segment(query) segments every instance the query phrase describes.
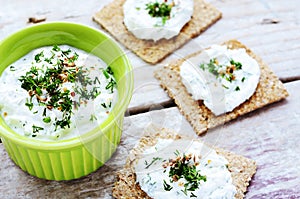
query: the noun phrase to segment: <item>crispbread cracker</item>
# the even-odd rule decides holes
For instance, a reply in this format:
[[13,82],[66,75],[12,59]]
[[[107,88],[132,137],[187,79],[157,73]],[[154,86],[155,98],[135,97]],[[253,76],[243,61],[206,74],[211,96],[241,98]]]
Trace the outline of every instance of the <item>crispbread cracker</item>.
[[[139,154],[141,154],[146,147],[153,146],[157,142],[157,138],[176,139],[182,139],[179,135],[170,130],[162,129],[161,130],[152,135],[148,135],[142,138],[137,146],[131,151],[126,163],[123,169],[117,173],[117,180],[113,189],[113,196],[120,199],[143,198],[151,199],[140,187],[136,182],[136,178],[134,170],[132,166],[132,162],[136,160]],[[229,163],[228,168],[231,174],[233,182],[236,188],[237,192],[235,196],[236,198],[241,199],[243,198],[248,186],[252,176],[256,173],[256,165],[255,161],[233,153],[226,151],[222,149],[215,148],[216,152],[227,159]],[[188,139],[187,137],[183,139]]]
[[221,12],[211,5],[206,3],[202,0],[194,0],[194,13],[191,20],[184,26],[179,35],[173,38],[168,40],[162,39],[157,42],[152,41],[148,40],[142,40],[137,38],[130,32],[127,29],[123,22],[123,5],[126,0],[115,0],[106,6],[101,10],[94,15],[93,19],[109,32],[119,41],[126,47],[131,50],[147,62],[153,64],[157,63],[174,51],[180,47],[188,41],[197,36],[206,29],[217,21],[222,16]]
[[233,111],[219,116],[215,116],[203,103],[202,101],[195,101],[188,92],[185,86],[182,84],[180,75],[179,66],[187,59],[200,53],[200,51],[191,55],[186,58],[178,60],[165,66],[158,68],[155,72],[155,77],[159,80],[162,87],[166,90],[170,97],[174,99],[180,110],[191,124],[198,135],[204,133],[209,129],[220,125],[230,121],[236,118],[240,115],[243,115],[267,105],[283,99],[287,97],[288,93],[283,84],[273,72],[261,59],[245,46],[236,40],[230,40],[223,44],[227,45],[231,49],[245,48],[247,53],[257,61],[261,70],[261,74],[259,82],[255,92],[250,99],[238,106]]

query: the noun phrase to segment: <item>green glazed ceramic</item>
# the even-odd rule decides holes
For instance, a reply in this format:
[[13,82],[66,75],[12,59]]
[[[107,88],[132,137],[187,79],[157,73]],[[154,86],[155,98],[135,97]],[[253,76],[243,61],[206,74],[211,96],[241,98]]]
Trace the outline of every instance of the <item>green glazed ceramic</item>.
[[106,64],[111,66],[117,81],[118,97],[118,101],[106,120],[95,129],[72,139],[56,141],[42,141],[22,136],[16,133],[6,125],[2,117],[0,117],[0,136],[6,150],[13,161],[23,170],[34,176],[50,180],[66,180],[75,179],[86,175],[96,170],[106,162],[111,157],[120,141],[125,110],[126,110],[131,98],[133,90],[133,78],[132,69],[129,61],[124,53],[112,38],[105,34],[95,29],[83,25],[66,22],[52,22],[32,26],[19,31],[4,39],[0,44],[0,74],[2,74],[3,70],[11,64],[34,49],[55,44],[60,45],[66,44],[78,48],[95,55],[102,59]]

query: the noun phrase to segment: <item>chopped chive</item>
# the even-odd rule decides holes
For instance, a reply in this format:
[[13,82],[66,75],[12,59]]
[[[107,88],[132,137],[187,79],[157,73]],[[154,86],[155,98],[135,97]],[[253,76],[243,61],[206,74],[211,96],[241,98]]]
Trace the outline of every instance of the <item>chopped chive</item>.
[[152,161],[147,165],[146,165],[145,169],[147,169],[157,161],[162,160],[162,158],[158,157],[153,157]]
[[171,191],[173,187],[170,185],[164,180],[163,182],[164,190],[167,191]]
[[33,125],[32,127],[33,131],[34,134],[38,133],[40,130],[44,130],[44,128],[37,126]]
[[41,62],[41,57],[44,57],[43,51],[39,52],[41,53],[36,54],[34,58],[36,62],[37,63]]
[[101,106],[106,109],[107,107],[105,103],[101,103]]
[[225,89],[229,89],[230,88],[225,85],[223,83],[222,85]]
[[43,118],[43,122],[48,123],[52,122],[51,121],[51,118],[49,117],[45,117],[47,118]]
[[96,84],[96,83],[101,84],[99,78],[97,77],[96,76],[93,83]]
[[25,104],[29,109],[31,111],[33,107],[32,98],[32,96],[29,101],[27,97],[26,99],[26,103]]
[[90,122],[91,121],[97,120],[97,117],[93,114],[91,114],[90,118]]
[[10,66],[10,71],[15,71],[17,69],[13,66]]
[[109,77],[109,75],[107,71],[105,70],[103,70],[103,73],[107,80]]
[[[200,174],[200,170],[197,170],[196,166],[196,162],[191,161],[195,158],[191,156],[183,154],[183,156],[179,156],[177,149],[175,152],[176,156],[177,155],[176,159],[171,160],[169,161],[173,164],[168,165],[170,166],[169,174],[170,180],[171,183],[176,182],[181,179],[183,179],[187,182],[184,183],[184,189],[180,190],[187,196],[188,196],[188,192],[190,192],[190,197],[196,197],[196,195],[192,192],[199,188],[201,180],[202,181],[206,182],[206,176]],[[164,189],[167,191],[171,189],[171,185],[167,184],[165,180],[164,181]]]
[[59,49],[58,45],[54,45],[52,49],[52,50],[57,52],[60,51],[60,47]]
[[[100,78],[96,76],[93,80],[89,75],[89,69],[82,66],[76,66],[75,60],[78,60],[79,55],[71,49],[66,50],[62,50],[58,45],[54,45],[51,51],[52,57],[44,57],[44,50],[34,56],[35,62],[32,62],[31,68],[22,76],[19,79],[22,88],[27,91],[30,97],[26,99],[25,105],[31,111],[35,114],[38,111],[32,111],[34,104],[32,99],[35,98],[35,103],[37,100],[37,105],[43,108],[42,116],[42,120],[44,123],[48,123],[52,122],[55,127],[55,131],[59,128],[63,129],[70,128],[71,120],[73,114],[73,108],[77,108],[83,104],[88,103],[88,100],[94,99],[101,94],[100,87]],[[105,88],[113,93],[116,83],[112,76],[113,74],[111,67],[107,67],[104,71],[108,77],[108,83]],[[47,114],[47,110],[49,111],[53,110],[60,111],[63,117],[50,118]],[[39,66],[35,66],[35,64],[43,61],[49,63],[52,67],[44,67],[42,70]],[[72,87],[73,91],[64,87],[65,82],[76,83],[76,86]],[[33,126],[33,138],[41,130],[43,130],[42,127]],[[111,108],[113,102],[110,102],[100,104],[105,108]],[[97,119],[95,115],[91,115],[91,120]],[[10,70],[14,71],[15,70],[14,66],[10,66]]]
[[174,152],[175,156],[179,156],[180,154],[181,153],[177,150]]
[[160,17],[162,20],[162,24],[164,25],[168,19],[169,19],[171,14],[172,7],[171,3],[170,5],[164,2],[161,3],[157,2],[154,2],[146,4],[146,9],[151,17]]

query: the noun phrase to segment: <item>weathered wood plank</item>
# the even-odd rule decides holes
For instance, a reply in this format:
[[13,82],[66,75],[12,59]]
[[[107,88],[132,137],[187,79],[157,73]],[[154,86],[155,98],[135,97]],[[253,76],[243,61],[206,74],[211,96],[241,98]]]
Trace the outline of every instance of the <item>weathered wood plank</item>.
[[[246,198],[296,198],[300,197],[300,193],[298,186],[300,183],[300,159],[298,158],[300,151],[298,145],[300,141],[300,112],[298,99],[300,99],[300,81],[296,81],[291,83],[287,83],[286,86],[291,96],[284,101],[272,105],[257,111],[223,126],[217,129],[210,130],[207,134],[199,138],[217,147],[221,147],[256,160],[258,165],[258,170],[249,188]],[[149,125],[153,125],[170,128],[195,138],[198,138],[189,124],[179,112],[177,108],[173,107],[168,109],[153,111],[125,118],[124,131],[120,145],[117,150],[112,159],[96,172],[88,176],[81,179],[65,182],[44,181],[28,175],[15,166],[9,158],[2,145],[0,143],[0,198],[30,198],[34,197],[51,198],[73,198],[86,197],[111,198],[111,190],[115,177],[114,173],[120,169],[125,162],[125,158],[129,152],[143,134]]]
[[[227,40],[234,38],[238,39],[249,47],[265,61],[274,71],[282,81],[288,81],[300,79],[300,67],[296,64],[300,62],[300,42],[296,42],[300,40],[300,25],[299,27],[300,15],[295,8],[300,4],[294,1],[290,4],[286,6],[287,2],[278,1],[270,3],[262,1],[221,1],[213,0],[208,2],[210,2],[223,12],[223,18],[200,36],[196,38],[164,60],[161,64],[167,63],[171,60],[181,58],[197,50],[202,49],[216,43],[221,43]],[[162,104],[170,100],[167,96],[162,96],[159,86],[153,86],[150,95],[153,96],[152,100]],[[143,96],[139,97],[140,93],[136,92],[131,104],[129,108],[136,109],[145,109],[145,105],[152,104],[145,101],[143,104],[136,103],[136,98],[142,98]],[[279,22],[276,24],[265,24],[263,19],[273,19]],[[157,80],[152,80],[152,76],[148,76],[143,81],[157,84]],[[139,64],[135,64],[135,66],[148,67],[144,62]],[[141,85],[145,82],[136,81],[136,85]],[[151,73],[153,69],[146,69]],[[273,6],[278,3],[280,6]],[[138,72],[134,74],[140,75]],[[159,100],[155,98],[159,96]],[[279,9],[278,13],[276,9]]]
[[[202,138],[208,142],[255,159],[258,163],[258,171],[249,189],[248,198],[275,198],[300,197],[300,194],[296,186],[300,183],[299,152],[299,128],[300,114],[298,107],[300,81],[286,84],[291,96],[285,101],[273,105],[209,132]],[[238,39],[256,52],[275,72],[284,81],[300,79],[300,67],[298,67],[300,50],[300,15],[298,11],[300,2],[291,0],[287,1],[277,0],[270,1],[258,0],[229,1],[215,0],[207,0],[223,12],[223,19],[205,32],[169,57],[162,64],[174,59],[180,58],[198,49],[233,38]],[[154,111],[126,118],[122,140],[120,146],[112,159],[103,167],[93,174],[81,179],[67,182],[56,182],[40,180],[27,175],[11,162],[0,143],[0,198],[30,198],[34,197],[47,198],[69,198],[88,197],[111,198],[111,189],[114,178],[113,172],[121,168],[129,151],[134,145],[142,134],[145,127],[153,123],[180,131],[184,130],[188,135],[195,136],[192,129],[176,108]],[[102,7],[112,0],[68,1],[61,1],[57,0],[41,2],[36,0],[28,1],[16,0],[12,1],[1,0],[0,13],[0,40],[19,29],[31,25],[27,23],[28,17],[46,17],[48,21],[68,21],[82,23],[97,28],[101,28],[91,20],[91,16]],[[126,51],[130,58],[135,69],[135,91],[129,108],[133,113],[149,109],[163,108],[172,102],[160,87],[157,81],[152,74],[155,68],[146,64],[130,52]]]
[[[287,1],[275,0],[271,2],[260,0],[243,0],[242,2],[238,0],[225,1],[217,0],[206,0],[217,7],[223,14],[223,18],[216,24],[201,35],[190,42],[161,63],[166,63],[173,59],[180,58],[197,50],[215,43],[221,43],[229,39],[235,38],[246,44],[255,52],[262,57],[264,61],[268,64],[283,81],[287,81],[300,79],[300,67],[297,66],[300,61],[300,25],[300,15],[297,8],[300,8],[300,2],[291,0]],[[14,0],[15,1],[2,0],[0,11],[0,40],[12,33],[22,28],[31,25],[27,23],[29,17],[46,17],[48,21],[68,21],[82,23],[97,28],[101,28],[96,23],[92,21],[92,15],[112,0],[68,1],[61,1],[57,0],[42,2],[35,0],[30,1]],[[148,109],[153,105],[162,105],[170,103],[170,99],[162,90],[158,84],[157,80],[153,78],[152,72],[155,67],[150,66],[125,49],[131,60],[135,69],[135,92],[129,108],[135,112]],[[263,19],[269,19],[278,23],[266,23]]]

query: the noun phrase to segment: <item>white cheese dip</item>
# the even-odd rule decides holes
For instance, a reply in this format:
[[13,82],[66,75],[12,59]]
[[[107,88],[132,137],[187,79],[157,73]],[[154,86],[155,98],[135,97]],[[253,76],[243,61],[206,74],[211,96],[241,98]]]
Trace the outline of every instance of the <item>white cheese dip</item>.
[[111,70],[100,58],[70,46],[65,45],[59,46],[55,45],[41,48],[34,50],[6,68],[2,74],[0,80],[0,109],[1,115],[9,127],[19,134],[36,139],[50,140],[65,139],[71,138],[87,132],[100,125],[108,116],[117,99],[117,94],[116,83]]
[[186,60],[180,67],[180,74],[182,82],[194,100],[203,100],[205,106],[209,109],[216,115],[220,115],[229,112],[250,98],[254,93],[258,84],[260,76],[260,68],[256,60],[249,56],[243,48],[233,50],[227,49],[227,46],[214,45],[209,49],[204,51],[198,55]]
[[[136,174],[136,180],[139,184],[142,190],[146,192],[151,197],[157,199],[176,198],[180,199],[193,197],[211,199],[233,199],[236,193],[236,189],[232,182],[232,177],[227,167],[228,162],[224,157],[217,154],[216,151],[199,142],[183,139],[175,140],[159,138],[157,144],[145,150],[141,156],[142,158],[137,161],[134,167]],[[200,174],[205,180],[193,180],[198,183],[198,187],[194,190],[188,190],[191,186],[187,178],[180,176],[180,172],[183,171],[183,166],[179,168],[177,163],[177,171],[175,166],[169,166],[174,162],[180,162],[182,157],[190,157],[190,160],[185,162],[190,168],[194,167],[193,169],[189,169],[189,173],[197,172],[198,177]],[[175,171],[177,175],[173,175]],[[182,161],[180,165],[184,164]],[[186,185],[187,190],[184,189]]]
[[[130,0],[126,0],[123,6],[124,18],[124,23],[128,30],[136,37],[140,39],[152,40],[157,41],[163,38],[169,39],[179,34],[184,25],[189,22],[193,13],[193,0]],[[165,14],[161,14],[162,12],[166,13],[164,5],[169,6],[170,11],[169,15]],[[152,7],[156,3],[160,5],[157,7]],[[150,11],[153,14],[149,14]]]

